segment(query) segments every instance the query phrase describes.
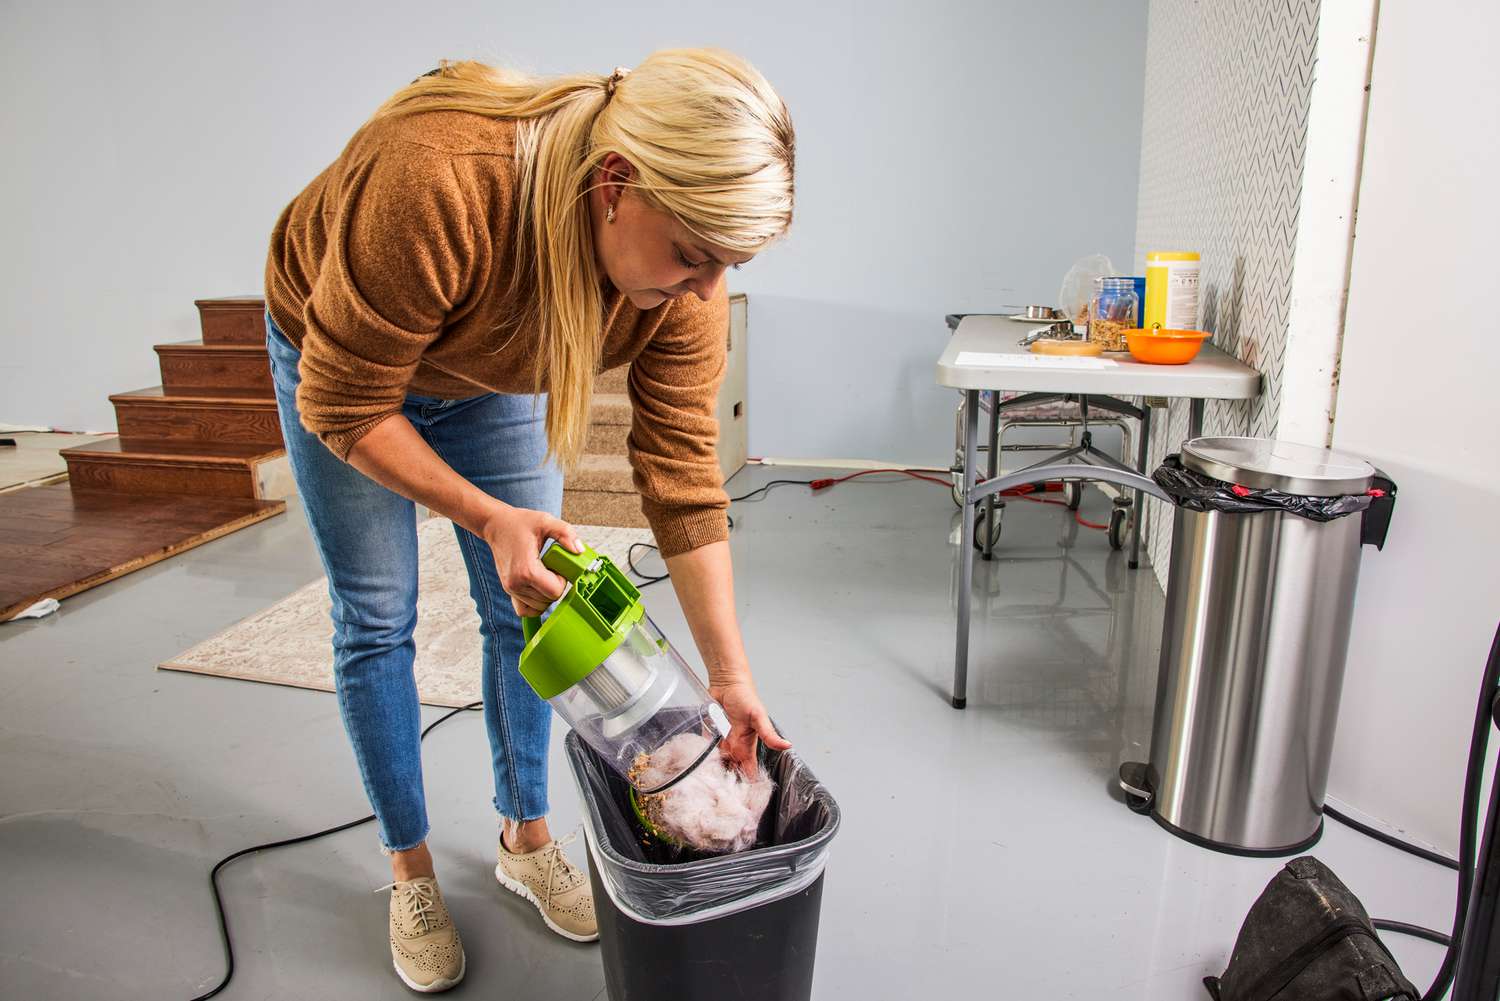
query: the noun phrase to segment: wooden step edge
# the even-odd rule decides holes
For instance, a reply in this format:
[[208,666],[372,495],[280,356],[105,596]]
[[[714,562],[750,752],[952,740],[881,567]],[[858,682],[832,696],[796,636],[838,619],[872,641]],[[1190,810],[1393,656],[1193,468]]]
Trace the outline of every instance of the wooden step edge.
[[633,413],[628,397],[624,394],[601,394],[595,393],[590,405],[590,422],[607,426],[622,426],[632,423]]
[[565,491],[569,490],[622,495],[638,496],[639,492],[635,488],[631,479],[614,477],[606,474],[602,475],[585,476],[577,478],[565,478],[564,487]]
[[193,301],[196,308],[203,309],[233,311],[249,311],[253,309],[264,311],[265,307],[265,301],[263,296],[246,295],[199,299]]
[[597,375],[594,384],[597,392],[624,396],[628,397],[628,381],[629,365],[624,365],[607,370]]
[[631,490],[620,490],[606,489],[593,485],[571,485],[565,485],[564,491],[566,495],[575,496],[587,495],[605,497],[620,497],[639,498],[638,492]]
[[133,464],[148,464],[192,468],[238,467],[248,469],[259,464],[279,457],[285,453],[284,447],[271,444],[246,443],[258,450],[235,455],[213,454],[215,443],[203,442],[204,452],[185,452],[180,448],[164,450],[159,442],[126,442],[116,438],[59,450],[63,459],[87,462]]
[[153,349],[159,354],[216,354],[267,355],[267,349],[264,344],[259,344],[232,342],[223,342],[205,343],[199,339],[194,341],[171,342],[154,345]]
[[[249,387],[227,387],[219,390],[212,386],[180,387],[168,390],[163,385],[113,394],[109,398],[111,403],[131,406],[168,404],[233,406],[275,410],[277,405],[274,393],[264,389]],[[153,390],[160,391],[153,395],[147,395]]]

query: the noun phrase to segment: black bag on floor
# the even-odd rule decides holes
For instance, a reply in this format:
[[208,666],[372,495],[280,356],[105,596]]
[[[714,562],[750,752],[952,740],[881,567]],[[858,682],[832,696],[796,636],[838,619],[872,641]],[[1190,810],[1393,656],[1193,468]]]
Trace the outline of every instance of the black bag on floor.
[[1228,968],[1221,978],[1209,977],[1203,982],[1216,1001],[1420,1001],[1421,993],[1405,976],[1379,938],[1360,902],[1328,867],[1314,857],[1304,856],[1288,862],[1257,899],[1240,930]]

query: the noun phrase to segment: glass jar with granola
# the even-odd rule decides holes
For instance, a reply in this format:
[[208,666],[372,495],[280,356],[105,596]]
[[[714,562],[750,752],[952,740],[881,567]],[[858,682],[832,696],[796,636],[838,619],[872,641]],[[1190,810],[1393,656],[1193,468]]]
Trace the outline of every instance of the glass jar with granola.
[[1133,278],[1128,277],[1103,277],[1095,279],[1095,291],[1088,308],[1087,339],[1099,343],[1107,351],[1127,351],[1126,331],[1139,327],[1140,309]]

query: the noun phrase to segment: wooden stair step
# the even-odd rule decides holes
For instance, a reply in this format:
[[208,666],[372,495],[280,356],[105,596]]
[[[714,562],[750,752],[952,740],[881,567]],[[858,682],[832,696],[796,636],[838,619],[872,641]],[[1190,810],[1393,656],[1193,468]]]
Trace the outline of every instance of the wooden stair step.
[[586,454],[574,470],[566,477],[563,504],[563,518],[571,523],[626,527],[650,527],[640,509],[640,499],[634,487],[631,465],[623,455],[602,455]]
[[128,493],[145,493],[252,498],[259,499],[283,495],[288,479],[284,450],[278,445],[255,443],[188,441],[120,437],[63,450],[61,454],[68,466],[70,483],[79,490],[113,490]]
[[632,417],[632,410],[628,395],[622,394],[596,392],[591,402],[590,415],[590,423],[605,425],[630,425]]
[[586,454],[580,458],[578,466],[567,475],[564,487],[583,490],[635,494],[632,467],[624,456]]
[[211,442],[207,441],[176,441],[168,439],[136,438],[121,436],[64,449],[63,455],[85,455],[99,458],[103,461],[131,461],[138,458],[170,462],[242,466],[282,451],[281,446],[262,443]]
[[585,449],[588,454],[619,456],[623,457],[628,454],[628,445],[629,427],[616,425],[600,425],[590,424],[585,441]]
[[562,516],[569,524],[637,528],[651,528],[641,510],[639,500],[635,495],[567,489],[564,493]]
[[203,342],[209,344],[249,344],[264,345],[267,333],[264,319],[266,306],[262,296],[234,296],[196,300],[195,304],[199,311]]
[[589,454],[625,456],[627,452],[627,443],[631,422],[631,407],[628,397],[623,394],[596,393],[591,403],[590,422],[584,450]]
[[280,447],[283,442],[275,399],[261,390],[237,387],[219,389],[199,387],[180,388],[170,391],[157,386],[112,395],[119,434],[132,438],[183,441],[262,443]]
[[204,344],[200,340],[156,345],[163,386],[174,393],[188,389],[226,388],[255,390],[269,396],[273,391],[268,355],[264,345],[231,343]]
[[628,364],[611,369],[599,374],[596,378],[594,389],[597,394],[625,394],[627,390]]

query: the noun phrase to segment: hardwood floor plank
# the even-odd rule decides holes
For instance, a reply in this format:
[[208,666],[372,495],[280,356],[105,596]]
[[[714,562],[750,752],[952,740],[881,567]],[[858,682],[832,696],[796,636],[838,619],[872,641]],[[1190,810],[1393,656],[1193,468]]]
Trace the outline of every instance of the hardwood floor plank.
[[66,483],[0,493],[0,622],[44,597],[62,598],[161,560],[283,511],[285,502],[209,496],[170,496],[73,490]]

